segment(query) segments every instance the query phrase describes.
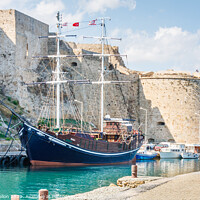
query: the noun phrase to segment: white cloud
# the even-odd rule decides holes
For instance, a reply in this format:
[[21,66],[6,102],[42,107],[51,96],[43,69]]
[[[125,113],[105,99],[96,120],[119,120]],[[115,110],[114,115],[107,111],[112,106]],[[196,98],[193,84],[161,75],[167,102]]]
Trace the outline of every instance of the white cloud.
[[136,7],[136,1],[134,0],[121,0],[121,5],[125,7],[127,7],[131,10],[135,9]]
[[39,4],[37,4],[34,10],[35,12],[36,10],[37,14],[48,15],[55,14],[56,11],[60,10],[64,10],[65,8],[65,6],[61,0],[50,0],[52,1],[46,0],[42,0],[44,1],[39,2]]
[[95,13],[99,12],[103,13],[108,9],[115,9],[121,7],[128,7],[130,10],[135,9],[136,5],[136,1],[134,0],[94,0],[81,0],[79,1],[80,7],[80,9],[85,11],[87,13]]
[[[77,11],[76,12],[72,12],[68,6],[67,8],[68,4],[63,0],[34,0],[36,1],[28,0],[22,0],[24,1],[18,0],[8,0],[4,1],[0,1],[0,9],[15,9],[20,11],[28,15],[48,24],[51,26],[55,26],[56,22],[56,15],[57,11],[61,11],[61,12],[63,16],[63,22],[66,18],[68,22],[72,21],[72,19],[78,20],[82,20],[83,18],[84,13],[77,9]],[[77,3],[77,8],[78,6],[78,1]]]
[[103,13],[109,9],[116,9],[122,7],[123,7],[127,8],[131,10],[135,8],[136,4],[136,0],[80,0],[75,1],[63,0],[34,0],[36,1],[28,0],[8,0],[4,1],[0,1],[0,9],[15,9],[20,11],[28,15],[46,23],[50,25],[50,27],[54,27],[56,23],[56,19],[55,16],[58,10],[59,11],[63,14],[63,21],[72,22],[77,21],[81,21],[88,14],[95,14],[99,12]]
[[19,1],[21,0],[2,0],[4,1],[0,1],[0,9],[16,9],[21,10],[25,7],[27,0]]
[[[146,68],[150,68],[155,71],[162,69],[167,69],[172,68],[178,70],[184,70],[193,71],[200,66],[200,30],[195,33],[184,31],[180,28],[176,27],[172,27],[170,28],[161,28],[152,36],[145,32],[136,33],[131,30],[124,30],[124,35],[123,48],[125,52],[128,56],[128,60],[132,63],[129,67],[133,69],[142,70]],[[120,35],[119,30],[114,32]]]
[[33,17],[42,21],[49,24],[53,24],[56,23],[56,15],[57,11],[63,11],[65,8],[65,6],[62,0],[42,0],[31,9],[24,11]]
[[2,1],[4,0],[0,1],[0,7],[1,9],[5,9],[9,8],[10,3],[11,5],[12,0],[10,0]]

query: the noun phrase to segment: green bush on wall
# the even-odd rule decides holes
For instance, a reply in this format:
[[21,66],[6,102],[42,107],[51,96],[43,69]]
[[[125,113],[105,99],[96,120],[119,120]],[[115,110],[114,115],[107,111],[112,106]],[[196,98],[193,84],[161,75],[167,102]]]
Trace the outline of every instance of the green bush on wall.
[[7,97],[7,100],[10,101],[11,101],[11,97]]
[[11,102],[15,105],[19,105],[19,101],[18,100],[14,100]]

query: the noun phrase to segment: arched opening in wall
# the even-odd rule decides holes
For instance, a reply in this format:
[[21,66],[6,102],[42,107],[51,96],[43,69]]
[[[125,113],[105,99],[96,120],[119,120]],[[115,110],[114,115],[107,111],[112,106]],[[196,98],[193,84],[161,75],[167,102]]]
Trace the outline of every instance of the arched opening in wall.
[[173,143],[175,143],[175,140],[173,139],[169,139],[168,142]]
[[114,68],[113,64],[109,64],[109,65],[108,69],[111,70],[115,69]]
[[162,126],[166,125],[165,124],[165,122],[157,122],[157,125]]
[[152,138],[149,138],[148,141],[148,143],[154,143],[156,141]]
[[76,62],[72,62],[71,65],[72,67],[76,67],[77,65],[77,63]]

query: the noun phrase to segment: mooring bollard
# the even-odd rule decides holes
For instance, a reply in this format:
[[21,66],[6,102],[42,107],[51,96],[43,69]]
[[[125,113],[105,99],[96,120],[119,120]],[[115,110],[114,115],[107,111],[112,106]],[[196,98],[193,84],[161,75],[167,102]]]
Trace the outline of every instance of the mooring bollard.
[[48,190],[46,189],[43,189],[39,190],[39,200],[48,200]]
[[136,156],[135,156],[132,161],[132,165],[136,165]]
[[18,195],[11,195],[11,200],[20,200],[20,196]]
[[131,168],[132,176],[133,178],[137,178],[137,165],[135,164],[136,165],[132,165]]

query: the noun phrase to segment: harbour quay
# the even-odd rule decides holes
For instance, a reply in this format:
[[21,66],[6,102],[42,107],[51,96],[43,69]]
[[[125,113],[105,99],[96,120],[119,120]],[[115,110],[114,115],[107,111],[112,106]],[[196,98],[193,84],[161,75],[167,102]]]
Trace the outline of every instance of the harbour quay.
[[[117,184],[110,184],[110,186],[104,187],[99,188],[89,192],[64,197],[55,199],[53,200],[84,200],[86,199],[91,200],[95,199],[100,200],[114,199],[119,200],[127,199],[132,200],[139,200],[148,199],[149,196],[151,196],[151,199],[155,200],[159,199],[163,200],[174,199],[181,199],[179,200],[187,199],[198,200],[200,195],[198,188],[200,181],[200,172],[195,172],[168,178],[160,177],[141,177],[135,178],[129,177],[125,177],[118,179]],[[47,189],[41,189],[38,193],[38,200],[50,200],[52,196]],[[10,200],[21,200],[20,195],[12,195]]]
[[[158,200],[158,199],[162,200],[177,199],[181,200],[186,199],[198,200],[200,195],[200,190],[198,189],[200,182],[200,172],[193,172],[195,173],[184,174],[169,178],[154,178],[146,177],[147,183],[141,184],[137,187],[132,188],[127,186],[117,186],[113,184],[108,187],[103,187],[86,193],[69,196],[62,198],[54,199],[57,200],[73,200],[78,199],[82,200],[86,199],[91,200],[95,199],[102,200],[112,199],[121,200],[125,199],[132,200],[140,200],[149,199],[149,196],[153,200]],[[131,181],[131,177],[125,177],[118,180],[120,183],[124,181],[131,182],[140,182],[144,181],[145,177],[140,177]]]

